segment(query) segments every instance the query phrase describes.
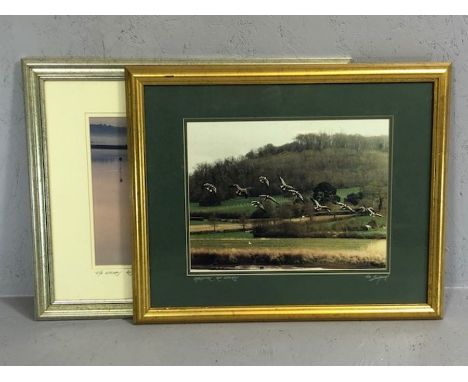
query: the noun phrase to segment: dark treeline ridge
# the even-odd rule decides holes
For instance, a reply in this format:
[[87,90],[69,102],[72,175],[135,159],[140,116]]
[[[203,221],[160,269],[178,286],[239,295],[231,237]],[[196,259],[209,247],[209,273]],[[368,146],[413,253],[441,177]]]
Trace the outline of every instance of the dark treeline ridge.
[[109,124],[103,124],[91,123],[90,125],[91,131],[93,135],[109,135],[113,136],[117,135],[121,135],[126,137],[127,133],[127,131],[126,127],[107,125]]
[[268,144],[256,150],[248,152],[245,156],[249,159],[253,159],[271,155],[280,154],[284,152],[301,152],[307,150],[311,150],[320,151],[330,149],[375,150],[388,152],[389,142],[387,136],[381,136],[365,137],[361,135],[335,134],[331,135],[322,133],[320,134],[299,134],[293,142],[278,146]]
[[[279,146],[268,144],[237,158],[232,157],[213,163],[200,163],[189,178],[190,190],[190,202],[199,202],[208,196],[202,185],[206,182],[213,183],[217,188],[217,198],[221,201],[235,197],[234,191],[229,185],[236,183],[243,187],[250,187],[250,195],[255,196],[267,191],[272,195],[281,194],[278,177],[283,177],[288,184],[292,185],[308,196],[311,190],[318,184],[322,182],[328,182],[337,188],[360,187],[367,197],[386,196],[388,179],[388,163],[389,141],[388,136],[380,136],[366,137],[359,135],[337,134],[331,135],[324,133],[320,134],[300,134],[292,142]],[[265,186],[258,181],[258,176],[266,176],[271,182],[270,189],[266,190]]]

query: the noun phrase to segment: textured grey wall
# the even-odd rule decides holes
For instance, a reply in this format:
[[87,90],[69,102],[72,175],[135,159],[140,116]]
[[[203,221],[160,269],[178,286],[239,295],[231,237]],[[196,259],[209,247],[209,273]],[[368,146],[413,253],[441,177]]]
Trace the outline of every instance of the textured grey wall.
[[32,298],[0,299],[0,365],[221,365],[461,365],[468,364],[468,345],[467,305],[459,303],[468,298],[466,289],[452,289],[452,294],[447,303],[447,318],[441,321],[305,322],[239,323],[135,326],[127,320],[106,320],[55,322],[35,322],[30,319]]
[[200,58],[329,57],[351,56],[356,61],[444,60],[454,62],[454,73],[448,192],[446,286],[451,287],[468,287],[467,239],[468,209],[464,194],[468,195],[468,131],[465,127],[468,115],[468,18],[459,17],[211,17],[0,17],[0,272],[0,296],[31,295],[33,291],[32,253],[27,159],[20,60],[24,56],[85,56],[123,58]]

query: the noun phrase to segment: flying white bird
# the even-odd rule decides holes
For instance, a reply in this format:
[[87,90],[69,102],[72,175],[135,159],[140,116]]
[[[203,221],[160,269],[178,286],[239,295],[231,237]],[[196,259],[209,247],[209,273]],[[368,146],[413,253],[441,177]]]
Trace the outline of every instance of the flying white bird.
[[292,186],[287,184],[281,176],[279,176],[279,179],[281,183],[280,187],[282,191],[296,190],[295,187]]
[[271,196],[270,195],[262,194],[263,195],[259,195],[259,197],[264,203],[267,200],[269,200],[278,205],[281,204],[278,201]]
[[368,207],[367,209],[366,207],[366,210],[372,218],[373,217],[376,216],[380,217],[384,217],[380,214],[376,213],[374,209],[372,207]]
[[258,178],[261,183],[267,185],[265,186],[269,187],[270,183],[267,177],[265,176],[261,176]]
[[331,213],[331,209],[328,207],[320,204],[315,198],[311,197],[312,202],[315,204],[314,209],[314,210],[318,212],[324,210],[328,212],[329,213]]
[[300,201],[300,202],[304,203],[304,199],[301,193],[296,190],[290,189],[286,190],[295,197],[294,201],[295,203]]
[[217,191],[217,189],[213,184],[209,183],[204,183],[203,186],[204,189],[211,193],[216,195]]
[[246,188],[241,187],[237,184],[233,184],[229,187],[237,189],[235,191],[235,192],[237,196],[242,196],[246,198],[248,197],[249,193],[248,189],[250,188],[244,187]]
[[252,201],[251,200],[251,205],[260,209],[265,212],[266,212],[265,208],[262,202],[258,201],[254,201],[256,200]]
[[353,213],[357,212],[353,209],[353,208],[346,204],[341,202],[336,202],[336,204],[338,204],[341,208],[339,209],[346,210],[347,210]]

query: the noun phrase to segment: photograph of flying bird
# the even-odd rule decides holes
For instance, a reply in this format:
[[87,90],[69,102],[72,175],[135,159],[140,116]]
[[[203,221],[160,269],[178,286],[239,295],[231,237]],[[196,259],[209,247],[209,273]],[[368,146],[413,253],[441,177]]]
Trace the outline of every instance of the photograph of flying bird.
[[279,175],[279,179],[281,183],[280,187],[282,191],[296,190],[295,187],[292,186],[287,184],[284,179],[280,176]]
[[357,212],[363,215],[368,215],[371,217],[376,217],[374,216],[382,217],[384,216],[380,214],[375,212],[375,210],[371,207],[362,206],[355,210]]
[[267,199],[268,200],[278,205],[281,204],[278,201],[271,196],[269,195],[261,194],[263,195],[259,195],[259,197],[264,203]]
[[267,186],[269,189],[270,183],[267,177],[265,176],[261,176],[258,178],[260,182],[261,183]]
[[216,195],[217,191],[217,189],[213,184],[209,183],[204,183],[202,186],[205,190],[215,195]]
[[341,202],[336,202],[336,204],[340,206],[340,209],[344,210],[348,210],[350,212],[354,213],[356,212],[353,208],[346,204]]
[[235,192],[237,196],[242,196],[248,199],[249,193],[248,189],[251,187],[241,187],[237,184],[233,184],[229,187],[237,189],[235,191]]
[[367,213],[367,208],[364,206],[362,206],[357,208],[354,210],[358,213],[363,214]]
[[287,191],[293,196],[294,196],[294,203],[300,202],[305,203],[304,199],[301,193],[296,190],[292,189],[288,189]]
[[328,212],[329,213],[331,213],[331,209],[328,207],[320,204],[315,198],[311,197],[311,201],[315,204],[314,209],[314,210],[318,212],[324,210]]
[[384,216],[380,214],[375,212],[375,210],[371,207],[367,207],[369,208],[366,208],[367,213],[369,213],[369,216],[373,217],[378,216],[378,217],[382,217]]
[[262,202],[258,201],[254,201],[256,200],[252,201],[251,200],[251,205],[262,210],[264,212],[266,212],[266,210]]

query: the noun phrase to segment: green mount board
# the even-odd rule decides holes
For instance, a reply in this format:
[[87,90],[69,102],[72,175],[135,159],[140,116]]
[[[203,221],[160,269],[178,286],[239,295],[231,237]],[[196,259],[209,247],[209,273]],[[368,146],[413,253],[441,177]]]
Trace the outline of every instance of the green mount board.
[[[148,203],[151,306],[156,308],[218,306],[349,304],[396,303],[425,303],[427,299],[428,243],[433,87],[431,83],[380,83],[376,84],[311,84],[289,85],[199,85],[145,86],[145,115]],[[387,278],[375,278],[364,272],[341,274],[303,274],[287,275],[275,274],[224,276],[187,276],[186,204],[184,142],[184,119],[284,119],[367,118],[392,118],[391,170],[391,214],[388,240],[390,249],[391,271]]]

